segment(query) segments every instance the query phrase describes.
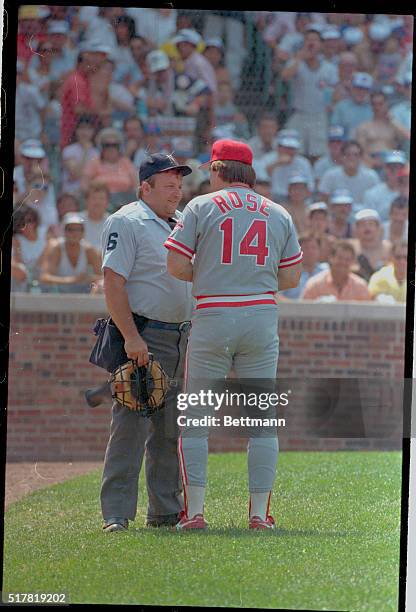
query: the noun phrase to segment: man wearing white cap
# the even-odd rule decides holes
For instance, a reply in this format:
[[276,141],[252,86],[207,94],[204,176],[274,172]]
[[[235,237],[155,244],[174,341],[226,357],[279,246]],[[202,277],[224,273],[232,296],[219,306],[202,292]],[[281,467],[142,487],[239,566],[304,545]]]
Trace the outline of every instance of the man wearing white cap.
[[30,138],[39,138],[41,134],[44,110],[46,105],[44,99],[36,85],[30,82],[28,76],[26,68],[21,60],[17,60],[16,69],[16,89],[15,112],[15,138],[20,142]]
[[329,233],[337,238],[352,238],[352,226],[349,220],[353,207],[353,198],[350,192],[345,189],[336,189],[331,195],[329,199],[329,222],[328,227]]
[[154,50],[146,55],[146,62],[150,74],[147,82],[146,91],[146,105],[148,109],[149,115],[153,116],[161,114],[172,115],[172,103],[171,99],[175,85],[174,71],[170,64],[169,56],[163,50]]
[[173,40],[176,45],[178,52],[183,63],[185,73],[194,79],[201,79],[209,88],[212,94],[216,94],[217,90],[217,81],[214,69],[208,60],[201,54],[197,51],[197,47],[201,40],[201,36],[194,30],[185,28],[179,31],[177,35]]
[[41,143],[38,139],[27,139],[19,146],[19,152],[21,163],[14,168],[13,179],[16,184],[18,194],[23,195],[27,189],[27,185],[33,172],[38,168],[40,168],[45,171],[48,170],[48,165],[45,151]]
[[350,95],[342,99],[334,105],[330,121],[331,125],[339,125],[343,126],[346,132],[346,137],[351,139],[354,129],[360,124],[373,118],[373,112],[369,100],[369,93],[373,85],[373,79],[370,74],[360,72],[356,72],[352,78]]
[[372,209],[363,209],[355,214],[355,224],[354,229],[356,238],[352,240],[356,250],[359,267],[356,273],[367,281],[370,279],[371,275],[382,267],[389,259],[391,247],[391,243],[387,240],[383,239],[383,229],[380,218],[376,210]]
[[266,171],[266,178],[270,177],[272,194],[275,201],[283,201],[287,199],[289,178],[294,175],[301,175],[306,177],[309,190],[314,192],[314,180],[312,166],[306,157],[298,154],[300,143],[299,139],[290,131],[280,131],[277,137],[277,150],[263,157],[261,165],[256,162],[253,163],[253,167],[260,177],[263,177],[264,167]]
[[386,151],[383,157],[384,161],[384,174],[385,180],[377,184],[364,192],[363,203],[365,208],[371,208],[377,210],[383,223],[387,222],[392,201],[401,194],[398,189],[398,178],[397,174],[400,169],[404,168],[407,162],[405,154],[401,151],[392,151]]

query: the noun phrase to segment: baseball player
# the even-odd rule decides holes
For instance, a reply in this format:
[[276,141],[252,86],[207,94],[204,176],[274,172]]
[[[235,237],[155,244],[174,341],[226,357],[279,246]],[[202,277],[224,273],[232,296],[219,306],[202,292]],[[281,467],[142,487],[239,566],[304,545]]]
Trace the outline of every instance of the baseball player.
[[[182,177],[192,172],[188,166],[178,164],[171,155],[154,154],[142,162],[139,171],[139,200],[122,207],[106,220],[102,236],[104,283],[104,289],[107,307],[112,319],[124,338],[124,348],[128,358],[137,360],[139,366],[149,362],[148,351],[152,352],[170,377],[182,377],[186,344],[192,307],[191,284],[178,281],[168,274],[166,267],[166,251],[163,245],[181,215],[176,210],[182,196]],[[178,429],[175,418],[176,394],[172,393],[167,400],[164,409],[147,419],[117,403],[113,405],[110,437],[106,451],[101,490],[101,504],[105,531],[118,531],[128,528],[128,520],[134,520],[137,508],[138,478],[146,447],[146,477],[149,499],[147,526],[173,525],[177,523],[183,504],[177,453]],[[140,334],[135,322],[138,314],[140,323]]]
[[[275,293],[279,290],[295,287],[300,279],[302,255],[291,216],[283,207],[254,192],[255,173],[252,167],[252,151],[248,145],[234,140],[219,140],[213,143],[210,164],[210,182],[213,192],[193,199],[185,207],[183,217],[165,243],[168,250],[168,271],[176,278],[193,282],[192,292],[196,300],[185,368],[185,389],[187,393],[197,392],[202,379],[224,380],[232,365],[239,379],[275,379],[278,359],[277,308]],[[203,517],[208,453],[208,429],[201,428],[189,436],[185,426],[178,445],[185,493],[185,511],[176,529],[204,529],[207,525]],[[248,445],[249,499],[249,527],[255,529],[271,529],[275,523],[269,512],[270,498],[277,466],[278,442],[275,429],[273,435],[250,437]],[[187,417],[201,416],[201,406],[187,408]]]

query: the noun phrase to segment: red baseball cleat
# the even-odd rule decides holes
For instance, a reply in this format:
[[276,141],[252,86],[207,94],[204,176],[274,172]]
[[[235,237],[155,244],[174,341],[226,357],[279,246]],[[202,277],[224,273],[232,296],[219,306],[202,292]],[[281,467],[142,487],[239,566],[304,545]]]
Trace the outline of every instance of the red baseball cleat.
[[178,523],[177,523],[175,527],[177,531],[192,529],[199,529],[199,530],[207,528],[207,523],[204,519],[203,514],[196,514],[193,518],[189,518],[184,514]]
[[275,529],[275,522],[272,516],[268,515],[267,517],[266,515],[266,520],[261,519],[259,516],[254,516],[250,518],[249,523],[249,529]]

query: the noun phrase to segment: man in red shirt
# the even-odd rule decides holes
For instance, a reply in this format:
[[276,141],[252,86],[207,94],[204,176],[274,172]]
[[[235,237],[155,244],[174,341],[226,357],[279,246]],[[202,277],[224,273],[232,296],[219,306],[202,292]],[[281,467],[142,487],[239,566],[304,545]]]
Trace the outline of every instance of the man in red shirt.
[[97,43],[85,41],[80,48],[80,52],[78,56],[77,67],[68,76],[63,84],[62,99],[61,140],[61,148],[63,148],[72,142],[72,138],[76,127],[79,116],[86,113],[95,115],[98,128],[101,109],[95,107],[92,99],[90,78],[93,73],[95,73],[110,52],[110,48]]

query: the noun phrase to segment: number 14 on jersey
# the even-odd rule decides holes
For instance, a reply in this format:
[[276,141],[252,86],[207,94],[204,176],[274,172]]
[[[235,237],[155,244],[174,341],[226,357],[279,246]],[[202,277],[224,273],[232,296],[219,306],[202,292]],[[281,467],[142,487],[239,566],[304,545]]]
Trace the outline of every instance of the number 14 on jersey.
[[[238,252],[240,256],[252,256],[256,257],[256,265],[264,266],[269,253],[269,248],[267,245],[267,221],[257,219],[252,221],[247,231],[240,242]],[[223,233],[222,240],[222,246],[221,263],[227,265],[231,265],[233,261],[234,227],[234,219],[230,217],[221,222],[218,229]]]

